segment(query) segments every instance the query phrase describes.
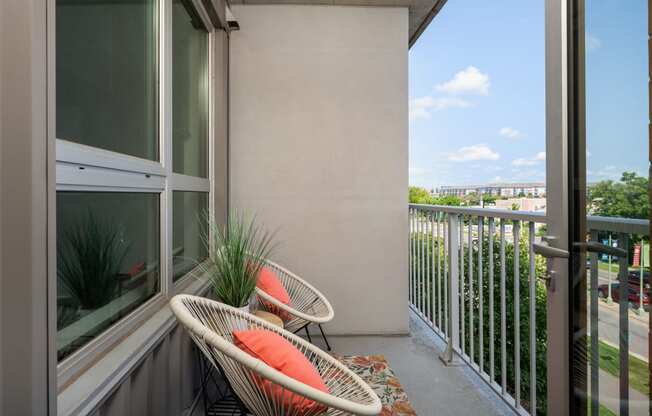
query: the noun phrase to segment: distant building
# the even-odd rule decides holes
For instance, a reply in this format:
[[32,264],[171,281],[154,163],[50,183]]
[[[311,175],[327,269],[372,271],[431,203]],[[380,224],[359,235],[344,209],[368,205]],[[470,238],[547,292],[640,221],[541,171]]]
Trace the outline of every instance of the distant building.
[[500,209],[512,209],[515,205],[519,211],[545,211],[546,207],[546,200],[542,198],[510,198],[503,200],[501,199],[496,201],[495,208]]
[[435,190],[439,196],[453,195],[460,197],[466,196],[474,193],[480,195],[486,195],[508,197],[522,196],[541,197],[546,196],[546,185],[542,182],[534,182],[530,183],[500,183],[481,185],[453,186],[443,186]]

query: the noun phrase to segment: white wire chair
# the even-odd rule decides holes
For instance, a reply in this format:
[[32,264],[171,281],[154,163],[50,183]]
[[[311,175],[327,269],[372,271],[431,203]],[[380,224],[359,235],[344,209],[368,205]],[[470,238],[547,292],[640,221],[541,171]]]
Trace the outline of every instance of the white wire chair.
[[290,306],[284,304],[257,287],[256,292],[259,299],[259,303],[262,308],[281,316],[284,321],[284,328],[289,331],[295,333],[304,328],[308,339],[311,343],[312,341],[308,328],[311,323],[317,325],[326,344],[327,350],[331,352],[331,347],[321,325],[332,320],[334,316],[334,310],[326,297],[315,288],[300,277],[281,266],[269,260],[265,260],[265,265],[274,271],[290,297]]
[[[257,416],[296,415],[310,416],[315,414],[336,415],[348,414],[365,415],[378,415],[381,410],[381,403],[379,398],[365,382],[340,362],[310,343],[295,335],[239,309],[201,297],[186,295],[177,295],[170,300],[171,309],[211,364],[223,372],[232,390],[251,413]],[[328,394],[287,376],[238,348],[233,342],[233,330],[264,329],[280,335],[302,352],[318,371],[329,392]],[[325,406],[315,406],[307,413],[303,413],[291,405],[299,400],[302,404],[306,400],[312,400]],[[268,392],[282,388],[283,394],[275,395]]]

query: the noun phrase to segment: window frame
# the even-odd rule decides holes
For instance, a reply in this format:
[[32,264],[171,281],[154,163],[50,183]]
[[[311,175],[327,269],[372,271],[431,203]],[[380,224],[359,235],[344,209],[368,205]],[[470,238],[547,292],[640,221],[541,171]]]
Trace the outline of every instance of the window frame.
[[213,165],[214,159],[216,88],[217,72],[215,50],[218,34],[200,0],[183,0],[186,4],[191,5],[199,17],[208,36],[207,49],[208,124],[207,151],[208,174],[206,178],[173,173],[172,112],[172,18],[173,0],[155,0],[156,16],[157,68],[158,98],[157,103],[158,161],[154,161],[68,141],[56,138],[56,191],[139,192],[155,193],[159,194],[160,288],[158,293],[64,359],[56,363],[58,389],[62,389],[134,330],[167,304],[169,298],[187,289],[194,280],[193,271],[173,282],[172,249],[173,191],[203,192],[207,194],[209,212],[214,212],[213,186],[215,169]]

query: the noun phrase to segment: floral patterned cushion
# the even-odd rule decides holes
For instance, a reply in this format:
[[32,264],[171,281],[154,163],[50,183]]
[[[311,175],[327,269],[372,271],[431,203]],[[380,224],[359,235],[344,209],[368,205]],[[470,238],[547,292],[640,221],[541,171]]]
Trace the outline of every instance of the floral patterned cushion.
[[393,372],[384,356],[380,355],[361,356],[363,355],[345,356],[334,354],[332,355],[339,360],[371,386],[371,387],[380,398],[383,406],[380,416],[415,416],[416,414],[409,401],[406,393],[403,389],[400,382]]

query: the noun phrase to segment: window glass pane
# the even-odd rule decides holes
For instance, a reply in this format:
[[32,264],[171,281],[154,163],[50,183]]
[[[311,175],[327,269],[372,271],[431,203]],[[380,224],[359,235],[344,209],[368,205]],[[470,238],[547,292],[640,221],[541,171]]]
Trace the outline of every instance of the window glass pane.
[[159,195],[147,193],[73,192],[60,192],[57,195],[57,349],[59,359],[63,359],[150,298],[159,291],[160,234],[159,207]]
[[206,231],[206,227],[205,214],[208,209],[208,194],[197,192],[184,192],[174,191],[173,197],[173,281],[182,277],[195,267],[203,260],[207,258],[207,252],[202,237]]
[[173,168],[174,172],[192,176],[207,177],[208,141],[208,34],[201,27],[196,19],[192,18],[183,2],[176,0],[173,4],[173,120]]
[[157,119],[157,41],[156,8],[154,0],[108,0],[98,1],[76,0],[56,0],[56,42],[57,138],[152,160],[158,160]]

